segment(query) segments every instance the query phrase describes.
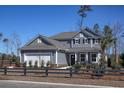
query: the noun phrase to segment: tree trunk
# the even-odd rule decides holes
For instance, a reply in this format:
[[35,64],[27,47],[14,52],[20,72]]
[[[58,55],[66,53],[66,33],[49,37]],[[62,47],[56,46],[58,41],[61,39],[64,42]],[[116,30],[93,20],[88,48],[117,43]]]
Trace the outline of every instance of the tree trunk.
[[119,64],[118,58],[117,47],[117,41],[115,41],[115,60],[116,64]]

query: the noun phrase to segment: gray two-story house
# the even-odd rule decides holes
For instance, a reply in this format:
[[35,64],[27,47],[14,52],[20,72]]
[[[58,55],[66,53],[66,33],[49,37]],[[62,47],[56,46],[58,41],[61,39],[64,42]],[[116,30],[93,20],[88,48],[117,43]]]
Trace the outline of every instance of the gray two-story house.
[[39,35],[34,38],[22,47],[20,50],[21,55],[20,56],[21,62],[26,62],[28,67],[29,63],[30,60],[32,63],[33,66],[37,60],[38,63],[38,66],[40,66],[42,61],[44,61],[44,63],[51,62],[49,63],[54,64],[58,66],[61,65],[72,65],[76,63],[76,62],[85,63],[97,63],[99,62],[98,59],[100,55],[100,44],[101,36],[98,34],[92,31],[88,28],[86,28],[78,32],[62,32],[50,37],[46,37],[46,36]]

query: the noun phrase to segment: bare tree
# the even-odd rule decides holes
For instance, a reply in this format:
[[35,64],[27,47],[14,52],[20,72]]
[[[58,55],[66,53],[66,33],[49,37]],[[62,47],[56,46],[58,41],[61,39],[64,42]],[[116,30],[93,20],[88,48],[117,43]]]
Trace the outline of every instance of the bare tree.
[[5,44],[6,50],[7,55],[9,52],[9,39],[8,38],[4,38],[3,41],[3,43]]
[[16,55],[19,56],[19,49],[21,46],[21,41],[19,35],[15,32],[13,32],[11,36],[13,36],[11,38],[11,42],[12,50],[15,51]]
[[121,38],[122,34],[123,33],[124,33],[122,24],[120,22],[116,22],[113,26],[112,32],[115,40],[114,43],[113,47],[113,51],[115,55],[115,60],[118,65],[119,63],[119,55],[121,52],[123,48],[122,46],[124,43],[122,39],[124,38]]

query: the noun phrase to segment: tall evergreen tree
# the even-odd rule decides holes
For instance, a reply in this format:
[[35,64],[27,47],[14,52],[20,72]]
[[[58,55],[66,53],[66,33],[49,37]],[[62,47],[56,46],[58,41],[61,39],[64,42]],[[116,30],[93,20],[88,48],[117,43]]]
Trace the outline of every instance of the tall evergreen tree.
[[90,6],[88,5],[82,5],[84,6],[80,6],[80,8],[78,12],[79,16],[81,16],[80,29],[82,28],[83,22],[83,17],[84,19],[87,15],[86,11],[87,12],[92,10]]
[[99,29],[100,31],[99,26],[98,24],[97,24],[95,24],[93,28],[94,32],[99,33]]
[[106,58],[106,50],[112,46],[114,42],[114,39],[112,33],[112,29],[107,25],[104,26],[103,35],[102,33],[103,37],[102,35],[101,46],[102,60],[103,63],[107,61],[105,58]]

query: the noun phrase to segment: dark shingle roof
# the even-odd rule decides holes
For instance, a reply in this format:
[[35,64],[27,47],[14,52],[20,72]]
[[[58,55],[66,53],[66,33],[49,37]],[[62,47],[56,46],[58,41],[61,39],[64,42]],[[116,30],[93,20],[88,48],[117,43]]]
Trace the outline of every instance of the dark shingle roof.
[[71,52],[99,52],[100,50],[100,48],[91,47],[93,48],[89,47],[85,47],[81,48],[79,47],[75,47],[77,48],[70,48],[66,51]]
[[55,35],[49,38],[52,38],[50,39],[61,40],[66,40],[71,39],[76,35],[81,32],[81,34],[82,32],[84,36],[91,38],[98,38],[102,37],[98,34],[94,32],[90,29],[88,28],[86,28],[84,29],[79,32],[80,31],[72,32],[62,32]]
[[49,38],[60,40],[67,40],[72,38],[79,32],[63,32],[59,33]]
[[[43,50],[52,49],[50,50],[57,49],[62,49],[62,50],[66,49],[66,46],[65,46],[61,43],[59,41],[53,40],[45,36],[39,35],[38,36],[34,38],[21,48],[21,50]],[[47,40],[47,44],[48,43],[50,44],[43,45],[45,44],[39,43],[32,45],[31,44],[33,41],[37,39],[37,38],[41,38],[45,40],[46,42]]]
[[21,50],[55,50],[58,49],[54,46],[52,46],[48,45],[50,46],[46,45],[29,45],[31,46],[26,46],[21,48]]

